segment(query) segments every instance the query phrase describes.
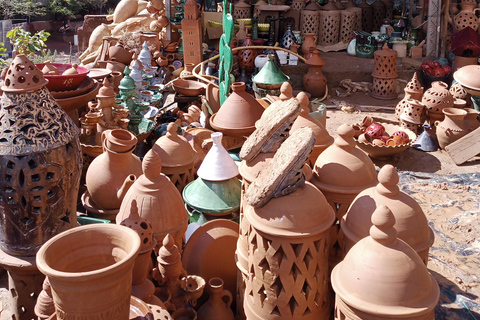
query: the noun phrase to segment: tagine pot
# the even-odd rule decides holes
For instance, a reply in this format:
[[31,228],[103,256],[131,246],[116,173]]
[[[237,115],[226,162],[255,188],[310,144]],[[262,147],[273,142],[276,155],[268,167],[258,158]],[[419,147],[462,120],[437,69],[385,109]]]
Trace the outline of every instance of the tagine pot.
[[39,270],[48,277],[50,281],[57,319],[89,319],[93,320],[112,319],[129,319],[132,278],[132,269],[140,247],[140,239],[136,232],[126,227],[110,224],[93,224],[72,229],[55,236],[42,246],[37,255],[37,265]]
[[88,169],[86,175],[86,184],[89,195],[97,207],[101,209],[111,210],[120,208],[123,199],[129,188],[142,173],[142,165],[140,159],[133,154],[137,141],[137,139],[133,133],[123,129],[106,130],[102,135],[104,152],[93,160]]
[[323,59],[318,55],[319,51],[315,49],[312,56],[305,62],[308,66],[308,72],[304,75],[303,79],[303,83],[305,91],[311,94],[312,98],[321,97],[325,94],[327,84],[327,80],[325,76],[322,72],[322,67],[326,65]]
[[207,289],[209,296],[208,301],[201,306],[197,312],[197,320],[235,320],[233,312],[230,308],[232,301],[232,293],[227,290],[224,290],[223,285],[223,280],[219,278],[215,277],[209,280]]
[[464,122],[464,119],[467,114],[465,110],[454,108],[446,108],[442,110],[445,117],[442,122],[436,122],[436,133],[438,142],[441,149],[445,149],[446,146],[459,139],[464,136],[470,132],[468,124]]

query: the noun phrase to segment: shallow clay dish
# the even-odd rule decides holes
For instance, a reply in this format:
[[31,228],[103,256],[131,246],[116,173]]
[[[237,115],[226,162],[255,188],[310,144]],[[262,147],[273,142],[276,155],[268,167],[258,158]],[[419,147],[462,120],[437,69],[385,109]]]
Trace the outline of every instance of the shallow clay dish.
[[98,92],[100,88],[100,83],[94,80],[94,84],[90,91],[78,96],[68,97],[70,98],[55,99],[57,103],[61,106],[64,111],[69,112],[82,107],[86,105],[90,101],[94,99]]
[[469,65],[463,67],[456,71],[453,75],[454,79],[462,85],[466,91],[472,95],[476,96],[480,95],[480,65]]
[[190,80],[180,79],[176,80],[172,82],[173,87],[176,92],[185,96],[196,96],[200,95],[205,94],[206,85],[196,81]]
[[363,142],[357,141],[358,147],[368,154],[371,158],[380,159],[387,159],[394,155],[402,152],[411,146],[417,137],[415,133],[410,130],[396,125],[376,122],[384,126],[385,132],[390,135],[397,131],[404,131],[409,137],[409,142],[405,144],[397,146],[379,146]]
[[236,246],[239,234],[239,225],[231,220],[221,219],[217,219],[208,222],[199,227],[191,236],[185,246],[182,258],[182,263],[188,274],[197,275],[202,277],[207,281],[213,277],[218,277],[225,281],[224,287],[235,295],[236,285],[237,268],[235,262],[235,254]]
[[51,95],[56,99],[64,99],[76,96],[82,95],[90,91],[94,85],[95,81],[89,77],[85,77],[85,78],[76,89],[67,91],[50,91]]
[[[47,89],[51,91],[66,91],[73,90],[77,89],[82,82],[90,71],[90,70],[84,67],[78,66],[76,70],[77,70],[78,74],[63,75],[63,72],[72,67],[72,64],[56,63],[50,63],[54,66],[59,70],[60,75],[43,75],[48,80]],[[36,65],[41,71],[46,64],[43,63]]]
[[103,79],[112,73],[112,71],[108,69],[98,68],[94,68],[90,69],[90,72],[88,76],[91,78],[96,79],[98,80]]

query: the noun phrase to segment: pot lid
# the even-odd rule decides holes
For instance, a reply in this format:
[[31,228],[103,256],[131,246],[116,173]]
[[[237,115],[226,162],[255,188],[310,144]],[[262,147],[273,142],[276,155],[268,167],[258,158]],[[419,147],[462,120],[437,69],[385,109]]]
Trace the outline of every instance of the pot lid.
[[[328,3],[321,7],[321,10],[333,11],[338,10],[337,6],[334,4],[333,0],[329,0]],[[316,0],[315,3],[317,3]]]
[[437,303],[440,293],[438,285],[432,275],[430,275],[424,263],[415,251],[403,241],[397,238],[397,233],[394,227],[396,219],[388,207],[381,205],[374,212],[371,220],[373,225],[370,230],[369,236],[359,241],[347,254],[344,260],[335,267],[331,277],[333,289],[340,298],[350,306],[368,314],[374,314],[379,318],[403,318],[409,315],[429,314]]
[[211,135],[213,144],[210,150],[209,150],[196,174],[204,180],[213,181],[224,181],[232,178],[238,176],[238,167],[234,161],[223,146],[222,141],[223,134],[220,132],[213,132]]
[[374,164],[367,154],[357,147],[354,138],[354,130],[350,125],[344,124],[337,129],[338,136],[333,144],[321,153],[317,159],[314,168],[314,175],[311,182],[323,192],[327,191],[339,194],[357,194],[366,188],[375,186],[377,182],[377,178]]
[[177,125],[174,123],[169,123],[167,126],[167,133],[158,139],[155,143],[156,147],[155,150],[160,157],[164,167],[173,167],[186,166],[191,164],[197,159],[197,155],[195,151],[185,138],[177,133]]
[[99,90],[99,92],[96,97],[99,98],[115,98],[116,94],[114,90],[110,85],[108,78],[106,78],[103,80],[103,84],[102,86]]
[[311,56],[310,57],[305,63],[308,65],[315,66],[325,66],[326,64],[324,60],[318,55],[319,53],[320,52],[316,49],[314,49]]
[[45,86],[49,82],[45,78],[41,70],[36,67],[24,54],[18,54],[13,60],[5,74],[4,82],[1,88],[4,92],[15,92],[17,93],[33,91],[37,90]]
[[317,11],[322,10],[322,7],[316,2],[318,1],[312,1],[302,10],[313,11]]
[[289,76],[285,75],[275,63],[273,55],[268,55],[268,60],[259,72],[259,73],[252,78],[252,81],[255,83],[265,85],[277,85],[289,80]]
[[418,79],[417,74],[416,72],[415,72],[412,78],[407,84],[404,90],[406,91],[404,92],[419,93],[423,93],[424,88],[421,85]]
[[[462,86],[468,90],[469,89],[476,91],[480,91],[480,65],[467,65],[457,70],[453,75],[455,80],[461,84]],[[475,95],[479,95],[479,92],[468,92]]]
[[136,87],[135,82],[130,76],[131,71],[129,67],[130,66],[126,66],[124,70],[124,76],[120,82],[119,86],[117,87],[120,89],[135,89]]
[[140,216],[138,212],[138,208],[136,200],[131,201],[131,207],[130,211],[129,216],[119,224],[134,230],[139,236],[141,240],[140,248],[140,252],[144,252],[146,250],[151,249],[155,246],[156,242],[153,236],[153,228],[150,222],[146,219]]
[[147,60],[147,61],[152,59],[152,55],[149,49],[148,50],[148,45],[147,41],[144,41],[143,46],[142,44],[142,49],[139,54],[138,59],[143,60]]
[[293,98],[293,89],[289,82],[285,82],[281,85],[280,90],[280,97],[279,95],[280,100],[284,101]]
[[[382,48],[382,50],[376,50],[374,53],[375,56],[386,57],[395,57],[397,56],[397,52],[396,51],[389,48],[387,44],[388,43],[385,43]],[[378,0],[376,1],[381,1],[379,0]]]
[[400,191],[397,185],[399,181],[398,173],[392,165],[389,164],[382,167],[378,175],[378,179],[379,183],[374,187],[366,189],[357,196],[350,206],[346,214],[342,219],[341,223],[341,227],[344,232],[345,236],[354,242],[357,242],[363,238],[368,236],[372,223],[371,221],[374,210],[381,205],[385,205],[389,207],[394,216],[396,221],[395,226],[398,238],[404,241],[416,251],[419,252],[428,248],[433,244],[434,239],[434,235],[428,224],[427,218],[420,206],[412,197],[405,193]]
[[240,206],[241,182],[235,177],[224,181],[209,181],[198,178],[190,183],[183,189],[182,195],[186,204],[195,209],[203,213],[224,214],[234,212],[239,210]]
[[[173,237],[169,233],[163,238],[162,246],[159,250],[157,259],[158,263],[164,266],[177,266],[182,269],[185,274],[186,274],[181,264],[181,254],[177,246]],[[179,274],[183,274],[180,271]]]

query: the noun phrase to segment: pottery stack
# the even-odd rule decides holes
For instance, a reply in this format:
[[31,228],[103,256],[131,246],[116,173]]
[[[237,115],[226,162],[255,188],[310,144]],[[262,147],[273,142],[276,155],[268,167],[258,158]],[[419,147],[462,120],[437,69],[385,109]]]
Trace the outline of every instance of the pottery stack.
[[386,43],[381,50],[376,50],[374,53],[374,71],[372,72],[373,80],[373,84],[371,92],[371,96],[378,99],[387,100],[391,100],[396,98],[397,94],[395,90],[395,83],[398,76],[396,68],[397,52],[388,48]]

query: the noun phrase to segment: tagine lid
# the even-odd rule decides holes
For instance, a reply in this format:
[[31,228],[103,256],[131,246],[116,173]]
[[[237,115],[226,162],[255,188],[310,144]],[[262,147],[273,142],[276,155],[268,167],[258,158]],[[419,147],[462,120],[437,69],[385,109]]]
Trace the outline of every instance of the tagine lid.
[[[470,89],[469,93],[478,95],[478,91],[480,90],[480,77],[477,75],[480,75],[480,65],[468,65],[463,67],[456,71],[453,75],[454,79],[458,82],[465,88],[467,89],[467,93]],[[477,91],[472,93],[471,91]]]
[[265,85],[278,85],[282,84],[287,81],[289,81],[290,77],[284,74],[276,64],[274,60],[275,60],[273,55],[268,55],[268,60],[262,68],[252,79],[254,83]]
[[49,82],[45,78],[41,70],[37,67],[23,54],[18,54],[13,60],[5,74],[5,78],[1,89],[5,92],[12,92],[17,93],[33,91],[37,90],[45,86]]
[[174,123],[169,123],[167,127],[167,133],[163,136],[158,139],[155,144],[156,145],[155,150],[159,155],[162,161],[162,167],[177,167],[189,165],[193,163],[198,158],[197,154],[193,148],[183,136],[178,135],[177,130],[177,125]]
[[340,298],[350,306],[361,311],[371,314],[388,316],[394,318],[403,315],[412,315],[430,312],[434,308],[438,301],[440,293],[439,287],[434,278],[428,271],[426,266],[416,252],[403,241],[397,238],[397,233],[394,227],[395,223],[395,217],[388,207],[380,205],[372,215],[372,225],[369,236],[359,241],[347,254],[344,260],[335,267],[331,276],[333,289]]
[[117,95],[116,94],[114,90],[110,84],[110,83],[107,77],[103,80],[103,84],[102,86],[99,90],[99,92],[96,97],[99,98],[113,98]]
[[213,143],[212,147],[208,152],[198,170],[197,175],[204,180],[213,181],[225,181],[237,176],[239,172],[237,164],[234,161],[223,146],[222,143],[223,134],[220,132],[213,132],[211,136]]

